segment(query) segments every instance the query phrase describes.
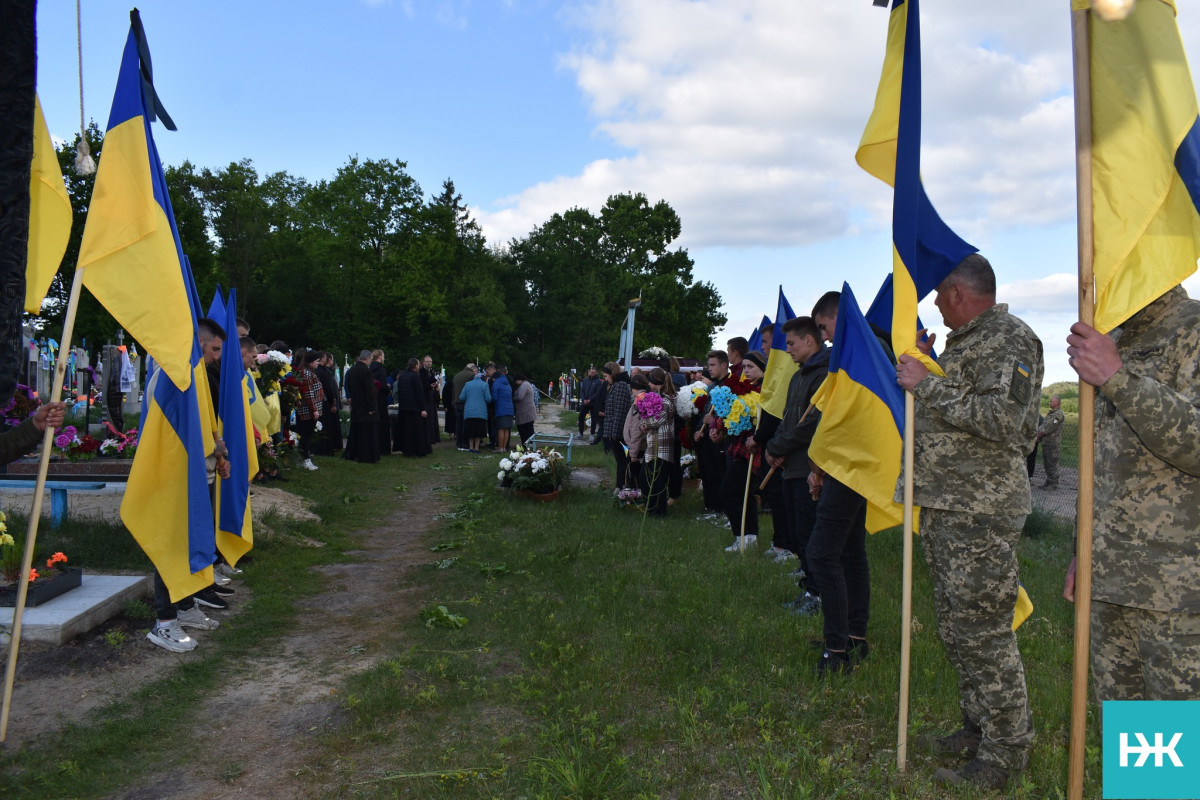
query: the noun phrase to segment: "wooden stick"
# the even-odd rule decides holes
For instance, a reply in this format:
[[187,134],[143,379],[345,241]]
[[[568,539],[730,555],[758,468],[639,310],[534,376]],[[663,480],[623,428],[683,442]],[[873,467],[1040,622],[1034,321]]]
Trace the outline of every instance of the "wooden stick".
[[[1074,645],[1067,800],[1083,800],[1086,721],[1088,697],[1094,477],[1094,387],[1080,379],[1079,384],[1079,446]],[[1087,325],[1094,324],[1094,237],[1092,183],[1092,136],[1089,26],[1089,10],[1072,11],[1076,143],[1079,287],[1079,318]]]
[[[771,479],[777,471],[777,467],[771,467],[759,487],[760,491],[764,490]],[[808,415],[814,408],[814,406],[810,404],[796,425],[802,424]]]
[[[44,431],[41,456],[27,532],[22,565],[18,581],[16,605],[14,609],[10,645],[6,667],[2,705],[0,705],[0,743],[5,742],[21,634],[22,618],[26,603],[29,577],[41,513],[49,463],[56,430],[48,424]],[[62,386],[66,375],[68,358],[81,288],[83,267],[77,266],[72,284],[50,398],[50,402],[57,402],[61,397]]]
[[915,406],[913,393],[905,391],[905,425],[903,443],[903,472],[904,476],[903,493],[904,506],[903,515],[903,537],[901,648],[897,746],[897,769],[902,774],[906,770],[910,677],[912,596],[913,538],[913,495],[914,423]]
[[[750,492],[753,469],[754,454],[751,452],[748,463],[746,483],[744,493],[741,518],[740,531],[738,539],[739,547],[739,554],[744,554],[745,550],[745,533],[746,517],[748,505],[748,499]],[[758,427],[761,422],[761,415],[755,425],[755,433],[757,433]]]

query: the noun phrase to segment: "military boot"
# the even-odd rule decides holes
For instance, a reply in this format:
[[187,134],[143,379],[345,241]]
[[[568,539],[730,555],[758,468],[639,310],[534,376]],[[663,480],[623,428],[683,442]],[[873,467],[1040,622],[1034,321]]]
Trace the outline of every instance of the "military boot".
[[934,782],[946,785],[962,785],[967,784],[989,790],[1002,790],[1007,784],[1010,777],[1009,770],[1001,766],[975,758],[958,770],[952,770],[944,768],[937,770],[934,775]]
[[973,758],[978,750],[982,737],[981,729],[964,719],[964,727],[957,731],[940,737],[934,734],[923,735],[920,739],[920,743],[925,750],[932,755],[955,756],[964,754]]

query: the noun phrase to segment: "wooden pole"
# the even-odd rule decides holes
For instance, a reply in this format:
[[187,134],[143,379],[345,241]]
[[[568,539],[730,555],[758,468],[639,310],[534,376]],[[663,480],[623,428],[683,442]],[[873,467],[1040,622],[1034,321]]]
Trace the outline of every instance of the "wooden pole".
[[[22,565],[18,581],[16,605],[14,610],[10,645],[6,667],[2,705],[0,709],[0,743],[5,742],[21,634],[22,618],[27,598],[28,578],[31,567],[41,513],[50,457],[54,443],[55,429],[47,424],[43,437],[41,456],[27,532]],[[59,402],[66,372],[81,286],[83,267],[77,265],[72,285],[49,402]]]
[[[754,456],[751,452],[748,463],[747,475],[744,493],[741,518],[740,531],[738,539],[739,547],[739,554],[744,554],[745,550],[745,532],[746,516],[753,472],[753,466]],[[755,425],[755,433],[757,433],[758,426],[761,421],[761,413],[759,419]]]
[[[771,467],[759,487],[760,491],[765,489],[767,485],[778,469],[775,467]],[[814,409],[814,406],[810,404],[796,425],[802,424],[805,420],[810,412]]]
[[[1067,800],[1083,800],[1087,704],[1088,699],[1094,472],[1094,387],[1080,379],[1079,386],[1079,465],[1076,560],[1074,646]],[[1079,291],[1079,319],[1090,327],[1094,321],[1094,238],[1092,184],[1092,144],[1089,21],[1089,10],[1072,11],[1072,25],[1076,130]]]
[[901,648],[897,748],[897,768],[900,773],[906,772],[911,647],[912,577],[914,544],[913,507],[914,418],[915,410],[914,395],[909,391],[905,391],[905,425],[903,443],[903,498],[904,502],[903,519],[903,537]]

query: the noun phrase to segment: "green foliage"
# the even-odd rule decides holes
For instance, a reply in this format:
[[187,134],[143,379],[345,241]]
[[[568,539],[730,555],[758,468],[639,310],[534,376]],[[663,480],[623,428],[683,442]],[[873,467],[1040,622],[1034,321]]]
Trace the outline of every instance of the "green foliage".
[[[220,168],[198,167],[187,161],[164,170],[184,252],[189,258],[202,303],[219,287],[237,289],[238,313],[252,323],[251,335],[264,344],[279,338],[294,347],[320,347],[348,357],[367,347],[396,351],[392,363],[430,352],[453,373],[469,360],[494,360],[535,377],[550,379],[569,366],[605,361],[614,356],[629,299],[642,296],[644,309],[637,322],[635,348],[659,344],[673,353],[694,356],[706,351],[715,329],[726,322],[715,286],[694,280],[688,252],[670,246],[680,236],[681,220],[666,200],[651,204],[642,193],[612,195],[597,215],[579,207],[555,214],[526,237],[501,248],[487,242],[450,178],[427,200],[403,161],[351,158],[329,179],[310,182],[282,171],[262,177],[248,158]],[[72,237],[41,317],[29,320],[50,335],[60,332],[95,177],[74,174],[74,142],[58,149],[74,211]],[[115,338],[117,323],[87,292],[82,293],[74,337],[93,347]],[[103,133],[93,123],[86,132],[93,155],[102,159]]]

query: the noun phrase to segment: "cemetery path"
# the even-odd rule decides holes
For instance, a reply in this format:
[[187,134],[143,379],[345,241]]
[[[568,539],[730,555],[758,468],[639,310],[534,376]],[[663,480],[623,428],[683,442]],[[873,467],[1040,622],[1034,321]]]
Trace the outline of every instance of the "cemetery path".
[[[145,775],[111,797],[132,800],[176,798],[252,798],[267,800],[338,795],[337,787],[310,766],[326,745],[320,738],[344,723],[342,685],[346,677],[369,668],[403,635],[395,620],[415,617],[420,602],[406,575],[430,557],[423,536],[435,523],[432,517],[448,505],[447,495],[430,492],[440,479],[436,474],[411,487],[406,496],[420,500],[399,508],[372,528],[356,532],[359,548],[348,553],[349,561],[317,568],[327,585],[322,592],[300,601],[298,622],[282,637],[264,641],[261,653],[234,668],[223,685],[203,703],[190,728],[178,733],[195,743],[194,756]],[[128,622],[124,647],[109,647],[100,633],[88,634],[61,648],[28,645],[22,646],[7,745],[14,748],[74,721],[83,721],[91,710],[123,698],[174,669],[181,658],[142,641],[146,623]],[[231,609],[211,615],[230,622],[238,614],[242,591],[232,599]],[[195,632],[203,649],[206,632]]]

